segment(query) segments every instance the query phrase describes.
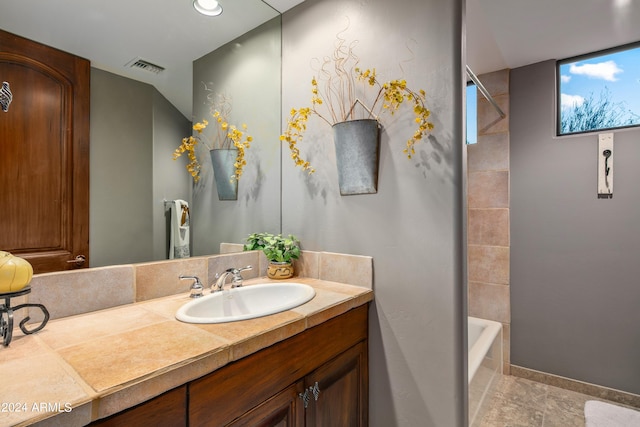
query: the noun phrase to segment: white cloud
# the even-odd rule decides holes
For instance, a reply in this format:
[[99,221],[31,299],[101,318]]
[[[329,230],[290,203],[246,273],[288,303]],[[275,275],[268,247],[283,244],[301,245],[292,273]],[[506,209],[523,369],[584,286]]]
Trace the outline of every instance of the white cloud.
[[617,79],[616,75],[623,72],[613,60],[608,61],[595,64],[585,64],[583,65],[571,64],[570,69],[570,73],[579,75],[583,75],[592,78],[597,78],[609,81],[616,81]]
[[584,102],[585,98],[579,95],[571,95],[562,93],[561,96],[561,107],[562,109],[569,108],[573,108],[581,106]]
[[571,81],[571,76],[567,75],[561,75],[561,82],[564,83],[569,83],[570,79]]

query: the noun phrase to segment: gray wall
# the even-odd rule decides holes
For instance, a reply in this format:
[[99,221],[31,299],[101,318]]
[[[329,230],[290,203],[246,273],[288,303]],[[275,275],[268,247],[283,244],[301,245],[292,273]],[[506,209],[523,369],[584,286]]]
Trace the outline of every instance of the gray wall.
[[615,132],[614,153],[614,197],[608,200],[597,198],[597,135],[554,138],[555,69],[553,60],[513,70],[511,76],[511,239],[512,364],[634,393],[640,394],[640,285],[639,243],[640,239],[640,174],[637,162],[640,158],[640,129]]
[[153,198],[151,207],[153,220],[153,260],[168,259],[170,228],[169,229],[171,211],[165,208],[164,201],[179,199],[190,201],[191,187],[192,180],[185,167],[186,161],[183,157],[173,161],[173,153],[183,138],[191,132],[191,124],[158,90],[152,89],[153,137],[153,161],[152,182]]
[[375,426],[462,426],[466,417],[466,381],[462,340],[463,298],[462,225],[462,121],[460,116],[463,84],[461,58],[461,6],[459,1],[417,0],[390,1],[376,0],[308,0],[283,15],[283,127],[291,108],[308,107],[311,97],[312,59],[332,54],[337,35],[359,42],[356,50],[362,68],[376,67],[379,76],[389,79],[404,77],[412,88],[425,88],[436,128],[431,139],[418,145],[416,157],[409,161],[402,151],[415,126],[410,108],[384,119],[378,189],[378,194],[340,197],[338,189],[336,165],[330,127],[315,118],[310,121],[301,151],[314,165],[316,173],[310,176],[293,166],[287,146],[283,146],[282,232],[299,235],[304,248],[374,256],[375,298],[370,314],[370,425]]
[[[193,121],[200,121],[205,117],[213,128],[213,119],[210,114],[207,99],[208,94],[224,94],[230,97],[233,109],[229,121],[238,127],[243,123],[247,124],[249,133],[254,139],[246,155],[247,165],[238,184],[238,201],[219,201],[208,150],[201,145],[198,154],[202,165],[200,181],[193,186],[192,225],[194,255],[218,253],[220,242],[243,242],[247,235],[254,232],[280,232],[280,163],[281,47],[281,22],[279,16],[194,62],[194,88]],[[206,85],[211,91],[205,90]]]
[[[202,183],[193,187],[192,217],[194,254],[217,253],[219,241],[239,242],[252,231],[280,231],[300,236],[304,248],[374,256],[376,298],[370,313],[370,426],[463,426],[466,420],[466,363],[464,333],[464,280],[462,217],[463,136],[462,131],[462,2],[430,0],[371,1],[347,0],[309,0],[283,15],[282,77],[280,71],[279,21],[269,23],[239,41],[194,62],[194,120],[203,119],[202,82],[211,82],[234,95],[234,108],[256,138],[249,163],[240,185],[238,202],[219,202],[206,156]],[[412,87],[425,88],[436,128],[431,139],[420,144],[413,160],[407,160],[402,150],[413,129],[413,117],[410,109],[386,118],[382,141],[378,194],[373,195],[340,197],[330,128],[317,122],[311,125],[301,148],[318,170],[312,177],[293,167],[287,148],[281,153],[278,137],[290,108],[309,105],[312,58],[330,54],[337,34],[346,28],[343,36],[359,41],[357,50],[362,66],[376,67],[380,76],[406,78]],[[95,204],[96,211],[117,205],[103,216],[116,215],[107,230],[122,228],[122,206],[127,200],[111,188],[151,188],[152,163],[141,160],[152,153],[151,136],[134,125],[152,119],[129,112],[133,120],[117,129],[103,125],[96,143],[108,155],[109,163],[99,166],[103,176],[95,183],[103,190]],[[134,106],[146,93],[143,89],[138,96],[128,93],[140,89],[115,86],[105,88],[103,95],[119,95]],[[153,196],[145,193],[143,204],[133,206],[153,218],[144,205],[151,206],[161,191],[153,186]],[[277,107],[259,108],[261,97],[277,97]],[[113,113],[114,103],[92,112],[92,116]],[[151,249],[147,237],[140,240],[140,251]],[[150,225],[135,222],[131,235]],[[266,79],[266,68],[275,72],[275,79]],[[232,90],[242,86],[246,99]],[[131,173],[130,166],[140,166],[139,173]],[[278,61],[260,64],[274,55]],[[281,81],[283,101],[279,103]]]
[[[91,72],[90,185],[90,263],[92,267],[154,260],[168,258],[165,251],[166,227],[161,223],[164,212],[162,197],[189,199],[189,181],[185,177],[184,165],[171,161],[171,152],[179,145],[181,137],[190,131],[189,122],[151,86],[93,68]],[[158,175],[163,177],[156,181]]]

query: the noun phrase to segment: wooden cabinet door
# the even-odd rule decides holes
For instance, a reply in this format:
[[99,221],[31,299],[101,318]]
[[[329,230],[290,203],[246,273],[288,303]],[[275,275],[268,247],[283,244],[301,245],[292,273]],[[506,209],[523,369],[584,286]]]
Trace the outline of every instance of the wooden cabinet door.
[[[36,273],[89,266],[89,144],[90,66],[89,61],[0,30],[0,85],[5,86],[1,95],[6,101],[9,90],[13,101],[0,111],[0,204],[2,211],[0,218],[0,249],[25,258],[32,264]],[[72,262],[79,254],[87,259],[82,266]]]
[[303,390],[304,383],[301,381],[284,390],[260,405],[229,424],[228,427],[300,427],[304,426],[304,408],[299,395]]
[[357,426],[364,427],[368,425],[368,376],[367,341],[358,344],[324,365],[306,377],[306,389],[311,393],[312,397],[306,412],[306,426],[325,427],[353,427]]

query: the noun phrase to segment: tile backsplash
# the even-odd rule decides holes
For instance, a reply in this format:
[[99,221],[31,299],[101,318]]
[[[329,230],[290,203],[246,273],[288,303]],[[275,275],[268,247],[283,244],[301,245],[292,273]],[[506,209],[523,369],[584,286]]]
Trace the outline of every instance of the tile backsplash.
[[[46,273],[34,275],[30,285],[31,292],[27,297],[29,303],[43,304],[49,312],[51,319],[70,316],[131,303],[135,301],[134,283],[135,279],[135,269],[133,265],[119,265],[114,266],[50,273]],[[41,321],[43,316],[39,309],[30,309],[29,313],[32,321]]]
[[[266,276],[267,261],[263,253],[259,251],[244,252],[241,244],[222,243],[220,248],[221,254],[173,260],[158,261],[145,263],[94,268],[34,275],[31,284],[31,293],[24,297],[30,303],[44,304],[53,319],[81,314],[146,300],[188,292],[192,281],[179,279],[179,275],[191,275],[199,277],[207,293],[216,274],[232,267],[254,266],[252,270],[243,271],[242,275],[246,279]],[[372,257],[324,252],[302,251],[301,257],[294,264],[296,276],[313,278],[361,286],[372,289],[373,283],[373,261]],[[43,316],[39,309],[32,309],[29,313],[32,322],[40,322]]]

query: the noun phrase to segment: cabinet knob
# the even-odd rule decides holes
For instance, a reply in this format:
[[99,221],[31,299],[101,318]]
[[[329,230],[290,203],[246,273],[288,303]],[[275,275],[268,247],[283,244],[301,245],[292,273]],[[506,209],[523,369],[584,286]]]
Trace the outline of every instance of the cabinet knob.
[[307,390],[304,391],[304,393],[299,393],[299,397],[302,399],[304,408],[306,409],[311,399],[308,388]]
[[320,393],[320,389],[318,383],[319,382],[315,382],[314,386],[310,386],[303,392],[305,393],[299,393],[299,397],[302,399],[305,410],[307,408],[309,403],[311,400],[311,396],[313,395],[315,401],[317,401],[319,397]]
[[313,394],[316,402],[318,400],[320,393],[318,382],[315,382],[314,386],[313,387],[309,387],[309,389]]

